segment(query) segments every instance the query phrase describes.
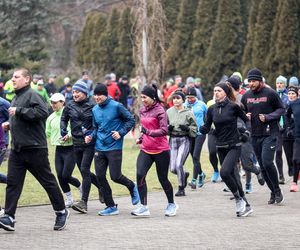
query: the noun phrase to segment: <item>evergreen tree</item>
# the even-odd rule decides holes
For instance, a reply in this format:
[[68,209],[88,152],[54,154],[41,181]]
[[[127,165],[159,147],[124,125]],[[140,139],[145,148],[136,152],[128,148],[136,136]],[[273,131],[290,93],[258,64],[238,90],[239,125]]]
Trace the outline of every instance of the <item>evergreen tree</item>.
[[279,0],[276,17],[271,39],[272,41],[272,47],[269,55],[268,62],[268,72],[269,74],[268,79],[270,84],[274,84],[275,80],[278,75],[283,75],[288,77],[299,74],[299,68],[300,64],[299,57],[299,51],[300,47],[299,45],[300,33],[299,28],[300,30],[300,5],[299,1],[295,0],[291,0],[287,1]]
[[240,15],[240,0],[233,1],[232,0],[230,6],[226,0],[220,0],[219,3],[217,18],[215,28],[212,37],[209,49],[205,60],[206,66],[206,72],[205,79],[207,79],[208,87],[211,88],[217,83],[224,74],[229,75],[235,71],[240,70],[240,65],[242,53],[243,45],[242,37],[241,35],[243,31],[243,26]]
[[200,76],[204,73],[203,69],[205,65],[204,65],[203,61],[210,43],[211,36],[214,29],[215,22],[217,14],[218,2],[217,0],[200,0],[197,10],[196,15],[196,22],[195,29],[193,33],[193,37],[192,50],[193,60],[191,66],[191,70],[196,76]]

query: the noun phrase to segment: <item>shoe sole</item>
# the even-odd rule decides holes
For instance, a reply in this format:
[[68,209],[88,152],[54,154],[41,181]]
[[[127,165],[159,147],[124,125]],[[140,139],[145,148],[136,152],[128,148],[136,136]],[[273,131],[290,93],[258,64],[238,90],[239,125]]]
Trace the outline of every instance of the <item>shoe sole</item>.
[[251,208],[250,210],[243,212],[245,213],[239,214],[238,213],[237,217],[246,217],[252,213],[253,213],[253,209]]
[[279,202],[275,201],[275,204],[279,206],[284,204],[284,198]]
[[119,213],[119,211],[115,211],[117,212],[113,212],[108,214],[104,214],[98,213],[99,216],[112,216],[120,214]]
[[143,218],[144,217],[145,218],[150,217],[150,211],[149,213],[137,214],[133,212],[131,212],[131,216],[132,214],[133,216]]
[[67,211],[67,215],[65,223],[62,227],[58,228],[54,228],[55,231],[60,231],[64,230],[66,226],[70,215],[70,211],[69,210],[65,210]]
[[15,228],[4,224],[0,222],[0,228],[4,229],[6,231],[15,231]]
[[72,205],[72,209],[83,214],[87,214],[87,210],[84,210],[80,208],[75,205]]

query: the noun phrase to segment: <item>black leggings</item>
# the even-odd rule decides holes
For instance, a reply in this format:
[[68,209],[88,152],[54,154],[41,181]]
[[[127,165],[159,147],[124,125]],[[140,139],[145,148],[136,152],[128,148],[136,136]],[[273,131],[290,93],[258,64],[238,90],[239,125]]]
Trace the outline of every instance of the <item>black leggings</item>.
[[286,157],[288,168],[289,171],[287,172],[291,173],[293,168],[293,148],[294,140],[292,139],[285,139],[284,137],[283,142],[283,146]]
[[278,171],[279,177],[283,177],[284,176],[283,171],[283,163],[282,156],[283,140],[282,134],[280,131],[277,137],[276,151],[275,158],[276,166]]
[[220,174],[222,179],[227,186],[234,195],[238,190],[239,192],[240,197],[244,197],[244,193],[241,185],[239,182],[239,177],[238,179],[236,175],[237,173],[237,163],[240,157],[241,151],[241,147],[233,147],[228,149],[226,148],[218,148],[218,150],[217,150],[221,165]]
[[213,134],[209,133],[208,136],[208,144],[209,156],[209,160],[213,167],[214,171],[215,172],[219,172],[218,167],[218,161],[216,145],[216,138]]
[[56,147],[55,158],[55,166],[59,183],[64,193],[70,192],[70,188],[69,184],[70,184],[78,188],[81,184],[79,180],[76,178],[72,177],[72,173],[74,169],[75,165],[75,158],[73,148],[73,146],[58,146]]
[[90,193],[91,183],[95,185],[99,190],[100,188],[96,175],[90,172],[91,165],[94,155],[94,145],[82,145],[80,146],[74,146],[74,150],[76,161],[77,164],[80,170],[82,177],[82,195],[81,199],[86,202],[88,201],[89,193]]
[[164,151],[158,154],[148,154],[141,150],[138,156],[137,161],[137,181],[141,204],[147,205],[147,191],[146,176],[153,163],[155,162],[157,175],[160,183],[163,188],[166,195],[169,203],[174,203],[173,190],[172,185],[168,179],[169,166],[170,158],[170,151]]
[[190,152],[191,155],[193,160],[193,167],[194,165],[193,172],[193,178],[196,179],[199,177],[197,176],[202,174],[202,170],[200,161],[200,157],[203,145],[206,138],[206,135],[198,135],[194,138],[191,138],[190,141],[191,141]]
[[294,165],[292,166],[294,166],[293,175],[293,182],[297,183],[298,181],[299,172],[300,168],[300,158],[299,154],[300,148],[300,144],[299,140],[295,140],[293,146],[293,161]]

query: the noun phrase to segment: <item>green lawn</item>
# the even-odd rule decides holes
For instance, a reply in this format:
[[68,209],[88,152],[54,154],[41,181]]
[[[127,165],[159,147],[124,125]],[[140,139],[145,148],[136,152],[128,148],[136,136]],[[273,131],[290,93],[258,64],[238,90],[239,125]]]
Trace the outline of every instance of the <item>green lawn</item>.
[[[47,194],[41,186],[32,176],[28,171],[25,182],[22,194],[19,201],[19,205],[26,205],[49,204],[49,200]],[[139,152],[139,148],[135,146],[132,139],[125,139],[125,143],[123,153],[123,174],[135,181],[136,177],[136,160]],[[161,190],[161,187],[158,181],[156,174],[155,167],[152,167],[147,177],[148,191],[152,191]],[[213,171],[212,167],[209,163],[207,150],[204,149],[202,153],[201,158],[202,167],[205,172],[207,176],[207,180],[209,179]],[[121,185],[114,183],[110,181],[114,196],[124,195],[128,195],[128,190]],[[49,146],[49,158],[52,169],[56,176],[54,165],[54,147]],[[5,189],[5,185],[0,184],[0,205],[4,206]],[[177,190],[177,178],[174,174],[170,173],[169,176],[175,190]],[[93,185],[91,189],[90,199],[97,199],[98,195],[96,188]],[[186,165],[186,169],[192,174],[192,163],[191,158],[189,155]],[[7,169],[7,161],[2,164],[0,168],[0,173],[6,173]],[[77,166],[72,174],[77,177],[81,180],[81,176],[79,172]],[[71,187],[73,191],[73,195],[77,200],[79,197],[79,192],[73,187]],[[94,173],[94,163],[91,169]],[[110,180],[109,175],[108,178]]]

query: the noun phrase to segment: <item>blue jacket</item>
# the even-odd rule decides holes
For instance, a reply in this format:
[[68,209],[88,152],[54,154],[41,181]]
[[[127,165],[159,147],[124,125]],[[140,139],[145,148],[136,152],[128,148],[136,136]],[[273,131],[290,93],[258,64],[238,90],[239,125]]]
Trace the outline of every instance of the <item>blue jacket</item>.
[[199,133],[199,128],[204,124],[204,120],[208,109],[205,103],[199,100],[197,100],[192,104],[188,103],[187,99],[184,105],[192,110],[194,115],[196,119],[196,123],[198,128],[197,133],[197,135],[201,135],[200,131]]
[[[123,139],[126,134],[132,129],[135,123],[134,119],[130,112],[120,103],[114,100],[109,96],[104,103],[95,106],[92,111],[93,113],[93,124],[94,130],[92,135],[96,140],[96,145],[95,147],[97,151],[101,151],[122,150],[123,144]],[[121,137],[119,140],[115,140],[112,136],[112,131],[118,131]]]

